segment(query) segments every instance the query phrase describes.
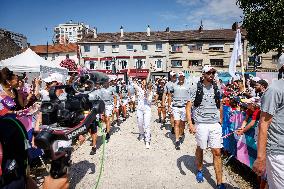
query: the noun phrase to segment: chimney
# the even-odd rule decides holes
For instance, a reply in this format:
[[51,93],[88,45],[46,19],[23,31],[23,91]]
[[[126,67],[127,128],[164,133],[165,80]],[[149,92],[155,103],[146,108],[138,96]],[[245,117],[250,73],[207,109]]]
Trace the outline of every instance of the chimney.
[[124,37],[123,26],[121,26],[120,29],[121,37],[120,35],[121,38]]
[[97,38],[97,29],[98,28],[94,27],[94,38]]
[[147,36],[150,36],[150,26],[148,24],[147,29]]
[[165,31],[166,32],[170,33],[168,32],[170,32],[170,28],[168,26]]

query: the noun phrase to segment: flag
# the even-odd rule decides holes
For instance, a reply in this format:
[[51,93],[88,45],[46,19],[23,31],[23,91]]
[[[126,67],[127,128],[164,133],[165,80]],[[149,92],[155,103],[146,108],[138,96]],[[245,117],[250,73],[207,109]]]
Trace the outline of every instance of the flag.
[[242,51],[241,34],[240,29],[237,29],[237,31],[236,35],[233,49],[230,61],[229,67],[229,71],[230,75],[234,78],[236,77],[235,72],[236,74],[236,66],[238,61],[241,57],[243,50]]

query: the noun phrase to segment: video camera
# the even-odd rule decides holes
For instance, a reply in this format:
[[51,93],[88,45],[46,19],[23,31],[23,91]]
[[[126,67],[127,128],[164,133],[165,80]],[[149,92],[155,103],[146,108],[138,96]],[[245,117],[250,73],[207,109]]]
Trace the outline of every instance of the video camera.
[[[79,135],[87,133],[91,124],[93,124],[97,114],[101,114],[104,112],[105,108],[104,102],[100,100],[94,100],[89,97],[89,93],[95,90],[95,84],[102,84],[108,81],[108,77],[102,73],[96,72],[82,75],[75,79],[73,85],[66,85],[51,87],[49,93],[50,101],[43,101],[41,107],[43,130],[34,133],[35,137],[35,143],[37,147],[43,149],[49,160],[51,160],[51,164],[50,175],[54,178],[59,178],[66,174],[68,167],[70,166],[71,150],[67,149],[60,150],[56,152],[53,147],[53,143],[58,140],[72,140],[78,137]],[[61,90],[65,90],[66,98],[62,99],[58,98],[57,93]],[[86,116],[83,113],[87,111],[91,112]]]

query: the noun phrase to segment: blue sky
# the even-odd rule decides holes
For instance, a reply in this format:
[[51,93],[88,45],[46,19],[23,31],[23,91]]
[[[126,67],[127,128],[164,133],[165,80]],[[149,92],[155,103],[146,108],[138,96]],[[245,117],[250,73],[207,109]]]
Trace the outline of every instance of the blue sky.
[[[236,21],[241,21],[242,10],[236,6],[236,0],[111,0],[20,0],[0,0],[1,4],[0,9],[0,28],[4,28],[16,32],[24,34],[32,45],[45,44],[47,40],[51,42],[53,34],[53,28],[57,25],[72,20],[75,22],[83,22],[93,27],[97,27],[99,32],[118,32],[121,25],[123,25],[125,31],[146,31],[147,24],[151,26],[151,30],[162,31],[168,26],[173,30],[197,29],[202,18],[204,29],[208,29],[231,28],[232,23]],[[44,27],[48,28],[47,32]]]

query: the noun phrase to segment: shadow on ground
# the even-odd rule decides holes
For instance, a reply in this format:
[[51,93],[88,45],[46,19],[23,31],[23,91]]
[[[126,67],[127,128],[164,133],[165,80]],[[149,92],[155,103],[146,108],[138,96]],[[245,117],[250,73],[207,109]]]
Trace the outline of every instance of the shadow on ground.
[[85,160],[74,164],[70,167],[70,174],[69,178],[71,178],[70,181],[70,189],[71,189],[75,188],[78,183],[83,179],[89,170],[90,170],[90,173],[87,174],[95,174],[95,167],[96,167],[94,163],[90,163],[89,161]]
[[[186,175],[186,170],[184,169],[190,170],[195,176],[197,172],[195,165],[195,157],[193,156],[188,155],[184,155],[177,159],[177,167],[178,167],[180,172],[182,175]],[[203,166],[203,170],[205,181],[206,181],[214,188],[216,188],[216,183],[212,176],[207,167],[212,166],[213,166],[213,163],[207,163],[205,160]],[[235,187],[234,187],[229,184],[225,183],[227,189],[239,189]]]

